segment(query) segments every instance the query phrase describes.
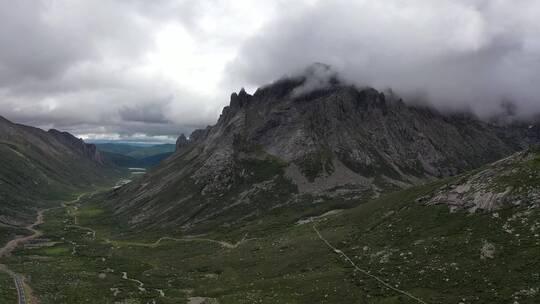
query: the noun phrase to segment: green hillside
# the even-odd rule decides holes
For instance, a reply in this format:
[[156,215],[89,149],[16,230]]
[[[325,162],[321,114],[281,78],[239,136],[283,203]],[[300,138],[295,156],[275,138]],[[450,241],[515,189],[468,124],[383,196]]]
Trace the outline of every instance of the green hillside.
[[119,172],[107,167],[100,154],[93,145],[88,145],[69,134],[53,130],[46,132],[40,129],[14,124],[0,117],[0,224],[17,226],[33,219],[35,215],[35,211],[49,204],[53,201],[63,200],[72,196],[74,192],[91,189],[110,182],[109,179],[119,175]]

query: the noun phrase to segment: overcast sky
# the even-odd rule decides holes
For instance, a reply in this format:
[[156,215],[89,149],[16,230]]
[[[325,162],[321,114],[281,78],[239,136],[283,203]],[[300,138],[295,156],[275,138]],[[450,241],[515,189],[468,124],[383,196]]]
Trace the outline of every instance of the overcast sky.
[[534,0],[333,0],[265,1],[231,0],[106,0],[0,0],[0,114],[14,121],[46,128],[58,128],[88,139],[128,139],[140,141],[162,141],[175,138],[181,132],[189,133],[192,129],[214,123],[232,92],[245,86],[249,91],[287,74],[292,74],[315,62],[327,63],[350,82],[361,86],[368,85],[382,90],[390,87],[411,101],[420,98],[443,109],[469,109],[482,116],[489,116],[501,111],[505,102],[515,102],[519,116],[540,112],[540,1]]

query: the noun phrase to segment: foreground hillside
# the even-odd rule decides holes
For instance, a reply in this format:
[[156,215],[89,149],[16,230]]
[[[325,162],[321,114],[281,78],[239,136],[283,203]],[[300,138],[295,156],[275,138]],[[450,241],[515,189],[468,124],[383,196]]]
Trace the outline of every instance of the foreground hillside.
[[64,199],[69,195],[78,190],[91,188],[107,182],[107,178],[118,173],[107,167],[101,154],[94,145],[87,144],[68,133],[55,130],[44,131],[37,128],[16,124],[0,117],[0,229],[23,225],[30,222],[35,216],[37,210],[46,206],[47,202]]
[[193,132],[189,138],[182,136],[177,140],[177,152],[142,179],[117,190],[107,199],[116,214],[128,221],[133,228],[145,230],[167,228],[204,231],[220,226],[235,225],[239,219],[258,216],[278,206],[311,206],[313,201],[326,200],[340,201],[343,206],[352,205],[355,200],[375,198],[382,194],[463,172],[511,154],[540,139],[539,127],[534,125],[501,126],[484,122],[464,114],[443,114],[426,107],[408,105],[392,94],[385,94],[369,88],[361,89],[335,82],[329,87],[303,94],[309,81],[307,77],[280,80],[249,95],[243,90],[231,96],[230,105],[224,109],[216,125]]
[[[519,153],[478,170],[427,185],[403,190],[368,201],[355,201],[358,207],[348,210],[319,211],[330,201],[314,203],[309,211],[294,206],[278,207],[253,220],[245,219],[242,225],[233,229],[223,227],[205,235],[176,234],[169,230],[131,234],[128,222],[120,223],[100,196],[87,196],[81,206],[76,202],[46,214],[46,223],[40,227],[45,233],[43,242],[17,251],[6,262],[13,269],[28,276],[35,295],[44,303],[218,303],[524,303],[537,303],[540,296],[540,214],[538,192],[540,188],[540,152],[535,149]],[[0,299],[13,299],[14,291],[0,284]]]

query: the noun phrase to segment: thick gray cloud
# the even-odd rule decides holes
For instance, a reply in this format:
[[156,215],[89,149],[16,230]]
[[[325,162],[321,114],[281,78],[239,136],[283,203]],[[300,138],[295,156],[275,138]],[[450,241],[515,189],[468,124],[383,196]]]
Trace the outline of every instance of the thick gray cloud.
[[179,134],[214,123],[232,90],[242,87],[253,88],[266,84],[286,74],[295,74],[317,61],[332,65],[333,71],[319,67],[311,71],[314,78],[295,93],[300,94],[326,84],[335,71],[348,81],[360,85],[370,85],[380,89],[391,88],[414,102],[421,99],[442,108],[455,109],[467,108],[486,116],[502,111],[513,112],[521,116],[539,111],[540,55],[540,28],[536,23],[540,16],[540,2],[533,0],[368,0],[348,1],[300,0],[296,1],[236,0],[113,0],[109,1],[33,0],[0,0],[0,115],[15,121],[45,128],[60,128],[88,138],[150,140],[172,140]]
[[285,74],[293,74],[315,61],[329,64],[349,81],[362,86],[367,85],[382,89],[391,88],[414,102],[419,96],[438,107],[453,110],[470,109],[482,116],[491,116],[507,108],[508,101],[515,103],[517,114],[524,115],[540,112],[540,37],[540,2],[535,0],[506,1],[474,0],[416,0],[352,1],[337,0],[319,2],[300,10],[292,11],[266,25],[262,30],[245,43],[235,61],[229,65],[228,71],[236,77],[235,81],[256,84],[269,82]]
[[161,102],[162,101],[154,103],[138,104],[131,106],[132,105],[125,106],[119,110],[119,114],[122,120],[128,122],[139,122],[157,124],[164,124],[169,122],[165,116],[165,112],[164,111],[167,105],[167,101]]
[[[156,36],[161,29],[171,24],[195,28],[192,19],[198,15],[200,5],[195,1],[184,1],[162,0],[153,2],[129,0],[107,1],[42,1],[28,0],[14,1],[0,0],[0,114],[18,122],[49,128],[60,128],[82,135],[128,138],[135,136],[169,136],[171,140],[181,132],[188,132],[213,121],[216,106],[201,109],[197,104],[212,103],[211,97],[196,95],[183,85],[164,75],[147,60],[148,55],[156,50]],[[187,113],[195,107],[197,113]]]
[[28,0],[14,1],[2,0],[0,4],[2,8],[0,12],[0,44],[2,48],[0,55],[0,65],[2,69],[2,84],[13,82],[18,83],[35,80],[50,80],[60,76],[68,69],[74,65],[94,61],[104,60],[103,56],[113,53],[120,55],[126,59],[135,58],[140,53],[151,46],[149,33],[144,29],[145,22],[137,19],[136,11],[125,7],[116,2],[105,2],[82,1],[77,3],[57,1],[40,1]]

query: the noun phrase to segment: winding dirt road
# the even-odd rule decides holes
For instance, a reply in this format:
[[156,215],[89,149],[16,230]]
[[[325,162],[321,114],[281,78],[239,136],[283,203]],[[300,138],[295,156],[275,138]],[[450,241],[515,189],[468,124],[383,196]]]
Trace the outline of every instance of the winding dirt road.
[[247,239],[247,233],[242,239],[236,243],[230,243],[225,241],[221,241],[212,239],[193,237],[175,238],[166,236],[160,238],[156,241],[152,243],[129,242],[127,241],[115,241],[107,239],[104,239],[105,242],[109,244],[117,245],[145,247],[151,247],[149,248],[158,247],[161,243],[161,242],[166,240],[180,242],[188,242],[192,241],[216,243],[227,249],[233,249],[252,239]]
[[[36,229],[36,227],[44,223],[44,212],[62,207],[52,207],[54,208],[43,209],[38,212],[35,222],[24,228],[33,234],[26,236],[19,236],[10,241],[0,249],[0,258],[7,257],[18,247],[27,243],[43,235],[42,231]],[[30,286],[26,282],[25,278],[9,269],[6,265],[0,263],[0,271],[4,272],[12,277],[17,291],[19,304],[27,304],[37,303],[36,299],[32,295]]]
[[[235,243],[229,243],[229,242],[211,239],[194,236],[188,236],[181,238],[177,238],[166,236],[161,237],[157,241],[150,243],[135,242],[125,241],[119,241],[111,240],[107,238],[101,238],[105,243],[110,244],[117,246],[121,245],[128,246],[148,247],[151,248],[160,246],[163,241],[188,242],[207,242],[219,244],[221,246],[228,249],[234,249],[246,242],[254,239],[248,239],[246,234],[241,240]],[[73,225],[69,225],[66,227],[70,227],[88,231],[92,236],[92,238],[97,239],[97,232],[92,228],[79,225],[78,214],[78,210],[79,206],[75,205],[77,206],[73,206],[73,211],[69,212],[73,219]],[[75,201],[70,202],[70,205],[78,203],[84,194],[78,197]],[[63,204],[63,207],[67,208],[71,206],[68,206],[67,204]]]
[[[11,254],[16,248],[42,236],[43,232],[35,228],[44,223],[44,213],[51,210],[65,208],[67,204],[63,204],[60,206],[43,209],[38,211],[35,222],[23,228],[32,233],[26,236],[19,236],[10,241],[1,248],[0,249],[0,259],[11,255]],[[32,294],[32,289],[26,282],[24,276],[18,274],[9,269],[6,265],[0,263],[0,271],[4,272],[12,277],[17,291],[19,304],[34,304],[39,302]],[[77,197],[78,198],[70,203],[77,203],[87,193],[83,193]]]
[[34,223],[24,228],[33,233],[27,236],[20,236],[8,242],[4,247],[0,248],[0,258],[10,256],[13,250],[19,246],[23,244],[27,243],[43,235],[43,233],[35,228],[35,227],[40,225],[44,223],[44,212],[50,210],[59,208],[58,207],[51,208],[40,210],[37,215],[36,220]]
[[319,239],[336,254],[352,265],[355,269],[365,275],[374,279],[386,287],[415,301],[422,304],[428,304],[423,300],[417,297],[406,291],[397,288],[389,284],[381,278],[377,276],[372,274],[368,271],[359,267],[354,261],[341,250],[335,247],[326,239],[323,236],[317,228],[314,223],[312,227],[316,233]]
[[[0,249],[0,259],[6,257],[10,256],[13,251],[18,247],[28,243],[42,236],[43,232],[35,228],[44,223],[44,213],[51,210],[70,207],[70,205],[77,204],[85,194],[81,194],[77,199],[68,203],[64,203],[60,206],[40,210],[37,214],[36,219],[33,223],[24,228],[32,234],[24,236],[19,236],[11,240]],[[156,241],[151,243],[143,243],[133,242],[115,241],[107,239],[102,239],[106,243],[116,245],[150,247],[159,247],[163,241],[190,242],[206,242],[215,243],[227,249],[232,249],[236,248],[244,243],[254,239],[248,239],[246,234],[241,240],[235,243],[193,236],[189,236],[181,238],[176,238],[165,236],[160,238]],[[5,265],[0,263],[0,271],[6,273],[12,277],[18,294],[18,304],[36,304],[40,302],[32,294],[32,289],[27,283],[25,277],[14,272]],[[67,225],[70,227],[88,231],[95,240],[97,232],[91,228],[79,225],[78,216],[78,206],[74,206],[74,212],[68,212],[73,218],[73,225]],[[137,280],[129,279],[135,281]]]

